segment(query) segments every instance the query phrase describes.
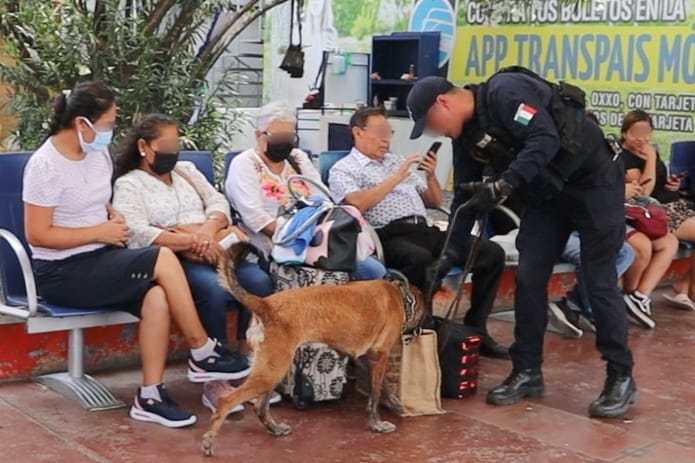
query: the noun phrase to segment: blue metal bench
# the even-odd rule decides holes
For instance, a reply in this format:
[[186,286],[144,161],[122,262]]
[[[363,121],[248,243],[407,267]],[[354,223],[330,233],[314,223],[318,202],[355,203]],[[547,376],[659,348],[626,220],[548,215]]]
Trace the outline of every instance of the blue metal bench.
[[114,396],[109,389],[84,372],[84,328],[138,322],[137,318],[128,313],[104,308],[82,309],[64,307],[46,303],[37,297],[36,286],[24,233],[24,219],[22,198],[23,171],[31,152],[0,153],[0,313],[23,320],[28,334],[69,330],[67,371],[39,376],[36,380],[59,393],[75,398],[86,408],[93,410],[111,409],[126,406],[124,402]]
[[686,177],[681,180],[681,189],[689,189],[689,188],[695,180],[695,141],[679,141],[671,144],[670,170],[672,174],[677,174],[683,172],[687,173]]
[[337,150],[333,151],[324,151],[319,154],[319,171],[321,178],[322,182],[326,185],[328,185],[329,172],[335,163],[347,155],[350,151]]
[[215,185],[214,164],[212,152],[208,151],[179,151],[179,160],[192,162],[200,172],[204,174],[208,181],[213,185]]

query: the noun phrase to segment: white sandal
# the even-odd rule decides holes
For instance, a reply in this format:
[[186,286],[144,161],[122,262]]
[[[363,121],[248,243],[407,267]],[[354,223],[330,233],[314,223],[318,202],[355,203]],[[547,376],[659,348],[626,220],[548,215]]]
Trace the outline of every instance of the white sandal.
[[671,293],[664,293],[663,295],[664,299],[670,303],[676,308],[687,311],[695,311],[695,303],[689,298],[687,294],[683,293],[677,293],[673,292]]

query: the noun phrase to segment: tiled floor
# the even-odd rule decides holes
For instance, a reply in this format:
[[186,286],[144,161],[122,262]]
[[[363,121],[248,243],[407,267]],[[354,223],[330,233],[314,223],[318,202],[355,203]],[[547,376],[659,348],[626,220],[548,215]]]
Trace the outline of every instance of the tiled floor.
[[[199,423],[190,429],[174,430],[131,421],[124,409],[102,412],[86,412],[77,405],[31,382],[0,385],[0,462],[131,462],[146,463],[220,461],[365,463],[370,462],[483,462],[488,463],[545,462],[695,463],[695,361],[695,313],[678,312],[656,301],[657,330],[650,332],[633,327],[630,338],[637,363],[635,374],[642,396],[626,419],[599,421],[586,418],[586,408],[602,386],[604,368],[593,346],[593,335],[572,341],[550,332],[546,337],[546,359],[544,366],[546,393],[544,398],[501,409],[484,404],[484,392],[508,374],[509,364],[504,361],[483,359],[480,393],[469,399],[443,402],[448,414],[438,416],[402,419],[388,417],[400,427],[391,435],[375,435],[366,429],[365,401],[353,392],[340,402],[314,405],[307,411],[295,411],[287,402],[275,408],[275,415],[293,426],[293,434],[278,438],[267,435],[250,409],[226,422],[218,439],[214,460],[204,460],[198,448],[209,414],[200,403],[200,386],[186,382],[182,364],[169,367],[166,380],[175,399],[199,414]],[[98,375],[120,397],[129,400],[140,380],[137,370]],[[511,324],[492,320],[490,329],[501,341],[511,341]]]

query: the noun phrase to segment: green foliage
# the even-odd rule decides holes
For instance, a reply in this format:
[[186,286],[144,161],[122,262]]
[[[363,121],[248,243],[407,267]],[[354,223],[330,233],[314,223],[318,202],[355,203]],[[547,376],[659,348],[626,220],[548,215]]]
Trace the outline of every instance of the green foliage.
[[[118,93],[119,120],[116,133],[120,135],[142,114],[156,111],[168,114],[177,120],[185,137],[201,149],[216,150],[227,144],[237,125],[239,114],[230,108],[234,101],[231,85],[236,76],[227,74],[214,89],[208,90],[205,76],[213,63],[198,60],[196,44],[202,42],[203,24],[224,1],[141,1],[99,0],[92,11],[79,1],[49,2],[45,0],[19,0],[0,3],[0,31],[4,38],[0,53],[9,57],[14,64],[0,66],[0,77],[13,91],[9,104],[4,110],[17,116],[21,122],[15,136],[23,149],[34,149],[44,139],[51,112],[50,103],[57,93],[71,88],[80,81],[98,79],[113,87]],[[162,10],[165,4],[179,4],[173,10]],[[218,108],[223,105],[228,109],[223,113]],[[137,10],[132,9],[133,2],[137,4]],[[194,122],[187,124],[195,114]],[[157,16],[161,11],[167,15]]]
[[364,0],[360,2],[361,8],[351,27],[350,34],[360,40],[369,35],[381,33],[390,31],[390,27],[380,20],[379,15],[380,0]]
[[351,0],[332,0],[332,5],[334,17],[334,25],[338,32],[339,36],[344,37],[349,36],[351,33],[352,26],[356,19],[360,13],[362,2]]

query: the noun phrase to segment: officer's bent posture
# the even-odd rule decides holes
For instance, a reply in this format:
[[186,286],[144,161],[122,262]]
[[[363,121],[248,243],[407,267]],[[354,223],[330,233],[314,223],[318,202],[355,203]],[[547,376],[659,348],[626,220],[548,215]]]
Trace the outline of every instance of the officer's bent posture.
[[[624,239],[624,176],[621,166],[616,163],[599,127],[584,116],[584,91],[566,83],[551,84],[526,69],[514,67],[501,70],[485,83],[458,88],[439,76],[423,78],[416,83],[408,96],[407,105],[415,124],[410,138],[418,138],[424,132],[452,137],[454,149],[454,175],[456,187],[452,210],[472,197],[478,212],[488,211],[513,192],[528,206],[521,222],[517,244],[520,253],[515,292],[515,340],[510,350],[514,368],[503,383],[488,392],[487,403],[498,405],[514,404],[526,397],[540,396],[544,389],[541,367],[548,306],[547,286],[553,267],[573,230],[580,233],[582,265],[596,318],[596,345],[607,365],[607,378],[600,396],[588,408],[592,417],[612,417],[624,414],[637,395],[636,385],[632,377],[633,359],[627,344],[627,324],[624,303],[618,289],[615,265],[617,253]],[[465,242],[475,218],[475,212],[467,208],[460,214],[453,231],[451,253],[456,253],[456,244]]]

